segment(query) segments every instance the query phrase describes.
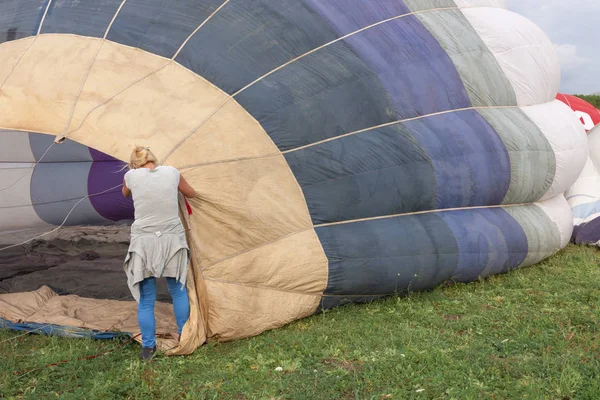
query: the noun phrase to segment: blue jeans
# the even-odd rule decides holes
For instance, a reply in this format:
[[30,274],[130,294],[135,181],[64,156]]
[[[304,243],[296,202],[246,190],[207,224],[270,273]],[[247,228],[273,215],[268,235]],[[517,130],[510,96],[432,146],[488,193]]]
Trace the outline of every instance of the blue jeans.
[[[156,280],[154,277],[145,279],[139,283],[140,293],[140,300],[138,304],[138,321],[142,336],[142,348],[153,348],[156,344],[156,325],[154,311],[156,296]],[[174,278],[166,278],[169,291],[173,301],[173,307],[178,329],[178,333],[181,334],[184,324],[188,320],[190,312],[190,307],[186,287]]]

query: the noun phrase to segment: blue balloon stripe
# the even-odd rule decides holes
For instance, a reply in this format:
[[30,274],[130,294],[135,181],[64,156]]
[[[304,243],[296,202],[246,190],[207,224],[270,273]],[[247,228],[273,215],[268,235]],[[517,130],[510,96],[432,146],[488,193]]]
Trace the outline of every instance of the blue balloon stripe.
[[315,228],[329,261],[329,271],[328,286],[324,294],[371,296],[398,294],[414,291],[431,289],[447,280],[471,281],[488,274],[505,272],[520,265],[528,254],[528,240],[518,221],[501,208],[452,211],[378,219]]
[[172,57],[188,37],[203,22],[222,4],[224,0],[128,0],[122,8],[114,22],[107,36],[108,40],[134,47],[140,48],[152,53],[165,57]]
[[458,245],[459,253],[459,261],[453,279],[460,282],[468,282],[492,275],[506,272],[521,265],[528,253],[528,242],[526,234],[520,224],[503,209],[476,209],[457,212],[444,212],[439,214],[450,228]]
[[379,0],[370,4],[369,7],[365,7],[364,3],[354,1],[342,0],[304,0],[311,8],[326,20],[336,31],[340,37],[385,20],[409,14],[412,11],[400,0]]
[[0,2],[0,43],[19,39],[31,36],[36,35],[42,18],[49,0],[5,0]]
[[319,15],[300,0],[281,0],[276,3],[264,0],[246,0],[244,1],[230,1],[193,36],[176,59],[181,64],[204,77],[223,90],[231,94],[239,90],[256,79],[291,60],[319,46],[336,39],[337,35]]
[[471,103],[451,60],[430,33],[412,15],[376,26],[314,52],[261,80],[235,97],[262,125],[281,150],[288,150],[355,131],[391,122],[449,110],[470,107]]
[[64,0],[59,2],[53,1],[50,6],[42,27],[41,33],[65,33],[96,37],[103,37],[111,21],[123,0]]
[[436,184],[434,209],[466,207],[502,204],[510,185],[511,171],[509,154],[503,142],[496,132],[480,114],[473,110],[468,110],[451,113],[442,114],[403,123],[434,164]]
[[398,119],[405,119],[443,111],[470,107],[471,103],[460,76],[449,56],[437,41],[415,16],[411,15],[399,19],[393,20],[352,36],[344,40],[379,77],[392,101]]
[[345,294],[370,296],[400,293],[411,287],[417,290],[435,286],[445,280],[450,279],[455,270],[458,258],[458,248],[452,232],[439,215],[433,213],[420,215],[364,221],[316,228],[316,232],[321,242],[329,262],[328,284],[325,294],[345,295]]
[[487,122],[476,111],[468,110],[428,117],[362,132],[284,154],[303,191],[314,223],[319,224],[429,210],[502,204],[509,186],[511,173],[509,156],[503,142]]
[[191,38],[177,58],[178,62],[207,79],[228,93],[232,94],[264,75],[292,60],[350,33],[386,19],[409,13],[408,8],[400,1],[385,0],[371,3],[368,8],[359,2],[332,0],[327,1],[313,0],[281,0],[275,3],[267,0],[246,0],[242,1],[230,1],[198,32]]
[[290,153],[285,155],[287,161],[302,188],[314,223],[318,224],[433,209],[434,203],[434,195],[435,183],[434,170],[430,159],[408,130],[401,123],[356,134]]

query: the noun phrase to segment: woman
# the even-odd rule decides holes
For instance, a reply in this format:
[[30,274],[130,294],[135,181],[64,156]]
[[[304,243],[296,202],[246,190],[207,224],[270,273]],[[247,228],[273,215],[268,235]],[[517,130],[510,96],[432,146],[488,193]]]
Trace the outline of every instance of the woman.
[[189,248],[186,241],[185,232],[179,216],[178,192],[189,198],[195,197],[195,191],[180,174],[178,170],[169,166],[159,166],[157,159],[149,148],[137,146],[132,152],[129,165],[130,170],[125,174],[122,191],[125,197],[132,196],[135,210],[135,220],[131,227],[131,241],[124,265],[131,293],[138,303],[138,320],[142,336],[141,360],[151,360],[156,350],[156,327],[154,311],[156,296],[156,277],[166,277],[169,291],[173,300],[173,307],[180,337],[185,322],[189,317],[190,307],[185,284],[189,260]]

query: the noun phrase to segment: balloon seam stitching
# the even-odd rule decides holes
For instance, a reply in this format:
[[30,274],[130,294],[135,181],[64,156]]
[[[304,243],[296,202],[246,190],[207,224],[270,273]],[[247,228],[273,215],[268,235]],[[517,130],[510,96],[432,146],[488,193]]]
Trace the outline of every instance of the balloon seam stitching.
[[560,96],[562,96],[567,103],[569,107],[573,108],[571,104],[570,103],[570,102],[566,96],[563,95],[565,94],[560,94]]
[[456,7],[434,8],[436,9],[421,10],[399,15],[382,20],[349,33],[329,42],[315,48],[290,60],[276,68],[259,77],[234,93],[231,97],[235,97],[239,94],[263,79],[293,63],[311,54],[335,43],[346,39],[352,36],[382,24],[402,18],[424,13],[431,12],[453,10],[460,10],[466,8],[475,8],[478,6],[466,7],[462,7],[454,6]]
[[226,0],[212,13],[189,35],[181,45],[176,52],[171,58],[173,60],[177,57],[182,50],[183,48],[194,35],[218,12],[228,3],[230,2],[230,0]]
[[[38,35],[36,35],[31,42],[23,52],[17,60],[15,64],[13,66],[10,72],[4,80],[0,86],[0,96],[2,96],[3,92],[3,88],[12,75],[13,75],[14,71],[21,61],[38,38]],[[30,39],[28,38],[23,38],[26,39]]]
[[[297,294],[316,297],[316,296],[323,297],[365,297],[388,296],[396,294],[395,292],[383,294],[359,294],[355,295],[335,294],[328,294],[323,291],[318,293],[310,292],[305,292],[297,290],[292,290],[260,285],[254,285],[236,281],[231,281],[208,277],[203,277],[204,280],[246,287],[288,293]],[[553,251],[558,251],[556,250],[535,250],[526,252],[529,255],[536,254],[544,254]],[[517,254],[526,253],[522,251],[508,251],[509,254]],[[523,265],[518,265],[510,269],[512,270],[517,269]],[[453,253],[438,253],[441,254],[455,254]],[[481,254],[479,253],[471,252],[474,254]],[[412,255],[404,255],[408,257]],[[372,258],[378,258],[377,256]]]
[[228,103],[234,99],[228,95],[224,92],[221,92],[227,96],[223,102],[193,128],[188,134],[178,141],[174,147],[166,153],[166,155],[162,158],[161,163],[164,163],[177,149],[195,133],[209,120],[217,113]]
[[68,129],[72,122],[74,115],[76,109],[82,92],[87,82],[92,69],[96,61],[98,56],[106,41],[106,38],[113,24],[127,0],[123,0],[120,5],[115,14],[111,20],[101,40],[100,46],[99,46],[97,51],[84,77],[80,86],[69,115],[62,133],[60,137],[57,137],[56,142],[60,141],[65,139],[68,134]]
[[428,114],[395,121],[389,122],[382,124],[365,128],[344,134],[330,138],[325,139],[305,145],[293,148],[282,152],[282,154],[286,154],[300,150],[343,138],[349,136],[372,130],[373,130],[401,123],[413,121],[435,116],[456,112],[460,112],[472,110],[487,109],[511,109],[520,108],[520,106],[475,106],[463,108],[443,111]]
[[44,13],[40,21],[40,24],[37,31],[36,36],[39,36],[41,32],[43,25],[44,22],[48,12],[53,0],[49,0]]
[[106,40],[106,38],[113,24],[127,0],[123,0],[120,5],[115,14],[111,20],[104,34],[103,39],[104,40]]
[[24,174],[11,184],[10,185],[0,189],[0,192],[9,189],[15,185],[30,173],[33,174],[35,168],[42,160],[53,146],[56,143],[52,143],[45,151],[39,159],[34,163],[29,168]]
[[[483,109],[520,109],[525,106],[476,106],[464,108],[443,111],[395,121],[369,127],[312,143],[283,151],[280,153],[273,153],[257,156],[242,157],[196,164],[189,164],[179,167],[181,169],[187,169],[221,164],[241,161],[245,161],[273,157],[275,157],[283,153],[283,155],[314,146],[364,132],[381,128],[397,124],[449,113]],[[192,133],[183,139],[182,142],[186,141],[192,135],[198,130],[196,128]],[[174,149],[164,158],[166,159],[177,149]]]
[[23,52],[11,70],[11,71],[0,86],[0,97],[2,94],[2,90],[5,84],[12,75],[17,66],[28,51],[40,35],[41,30],[52,1],[53,0],[49,0],[43,15],[40,21],[40,24],[34,38],[29,45]]
[[202,273],[209,268],[213,267],[213,266],[228,260],[236,257],[253,251],[272,244],[298,234],[306,232],[315,229],[312,225],[310,227],[304,228],[288,233],[283,236],[278,237],[263,243],[257,246],[239,251],[235,253],[219,259],[208,265],[200,268],[200,272]]
[[105,43],[105,39],[103,38],[90,64],[89,68],[88,68],[79,88],[78,92],[74,100],[73,106],[71,108],[70,114],[67,120],[65,125],[61,136],[56,140],[60,140],[65,138],[69,127],[72,121],[79,100],[84,88],[86,84],[92,69],[99,54]]
[[[70,198],[58,200],[55,200],[43,202],[27,204],[16,205],[10,206],[0,206],[0,209],[4,209],[17,208],[27,207],[41,205],[53,204],[57,203],[66,202],[77,200],[81,200],[83,198],[81,197],[73,197],[75,198]],[[105,194],[112,193],[117,193],[117,188],[119,187],[114,187],[115,192],[99,193],[95,193],[87,195],[89,198]]]
[[167,62],[155,70],[140,78],[130,84],[113,95],[103,102],[97,105],[93,109],[89,110],[77,128],[74,129],[65,133],[64,137],[66,138],[70,135],[76,132],[82,128],[87,119],[93,112],[109,103],[111,101],[118,96],[135,85],[155,74],[169,65],[171,61]]
[[282,289],[280,288],[267,286],[247,284],[243,282],[230,281],[213,278],[204,277],[205,280],[210,281],[233,285],[253,288],[280,292],[296,294],[310,296],[315,297],[319,297],[323,296],[323,291],[313,292],[305,292],[297,290]]
[[502,55],[516,50],[528,49],[544,47],[548,47],[553,48],[552,44],[533,44],[535,45],[530,45],[514,47],[509,49],[498,52],[493,52],[489,49],[490,54],[494,55],[494,56],[498,55]]
[[418,215],[456,211],[471,210],[487,209],[502,208],[500,209],[533,205],[537,205],[538,202],[511,204],[506,204],[482,206],[461,207],[441,209],[427,210],[415,212],[395,214],[342,221],[314,225],[309,228],[300,229],[254,247],[237,252],[236,253],[220,259],[206,266],[200,268],[201,273],[217,264],[218,264],[238,256],[258,249],[295,235],[318,228],[361,222],[376,220]]
[[[72,111],[62,136],[56,140],[60,140],[67,137],[81,128],[89,116],[97,109],[105,105],[117,96],[138,83],[155,74],[173,62],[175,57],[191,37],[194,34],[203,26],[207,23],[209,19],[213,16],[226,4],[231,0],[227,0],[208,17],[204,20],[184,42],[180,47],[175,55],[166,63],[160,67],[132,83],[103,102],[93,108],[87,113],[78,127],[71,131],[66,132],[72,121],[73,115],[79,98],[99,53],[105,42],[110,40],[106,39],[113,24],[127,0],[123,0],[120,6],[113,17],[102,39],[102,43],[96,54],[80,88],[79,92],[75,100],[75,104]],[[199,78],[201,76],[195,75]]]
[[505,204],[481,206],[472,206],[464,207],[446,208],[420,211],[416,212],[394,214],[388,215],[364,218],[349,220],[327,223],[314,225],[315,228],[320,228],[324,227],[354,223],[377,220],[386,219],[409,216],[456,211],[473,210],[486,209],[503,208],[501,209],[532,205],[537,205],[536,202],[512,204]]
[[[17,60],[7,77],[4,80],[0,86],[0,96],[4,95],[3,94],[3,87],[13,74],[15,70],[21,61],[28,52],[33,45],[37,40],[40,34],[42,27],[51,4],[53,0],[49,0],[43,15],[40,21],[40,25],[36,34],[34,38],[21,55]],[[26,176],[31,173],[32,175],[35,168],[42,160],[55,143],[53,141],[50,145],[39,159],[31,166],[30,170],[26,172],[14,182],[10,185],[1,189],[0,188],[0,192],[10,188],[14,186]]]
[[229,159],[215,161],[203,163],[194,164],[190,164],[177,167],[181,170],[209,166],[222,164],[236,162],[247,161],[266,158],[281,156],[283,154],[280,152],[276,153],[269,153],[264,155],[254,156],[241,157]]

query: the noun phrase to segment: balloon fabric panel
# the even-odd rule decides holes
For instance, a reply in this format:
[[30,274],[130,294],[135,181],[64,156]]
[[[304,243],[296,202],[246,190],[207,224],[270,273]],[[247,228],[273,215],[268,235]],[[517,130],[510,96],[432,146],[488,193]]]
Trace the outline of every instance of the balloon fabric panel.
[[124,3],[107,36],[108,40],[134,47],[168,58],[173,57],[181,45],[198,26],[203,21],[217,9],[223,0],[197,0],[193,1],[179,0],[129,0]]
[[8,0],[0,2],[0,33],[0,43],[25,38],[36,34],[39,28],[39,25],[44,13],[49,0]]
[[53,0],[50,4],[41,32],[42,33],[65,33],[102,38],[104,35],[112,19],[123,0]]

